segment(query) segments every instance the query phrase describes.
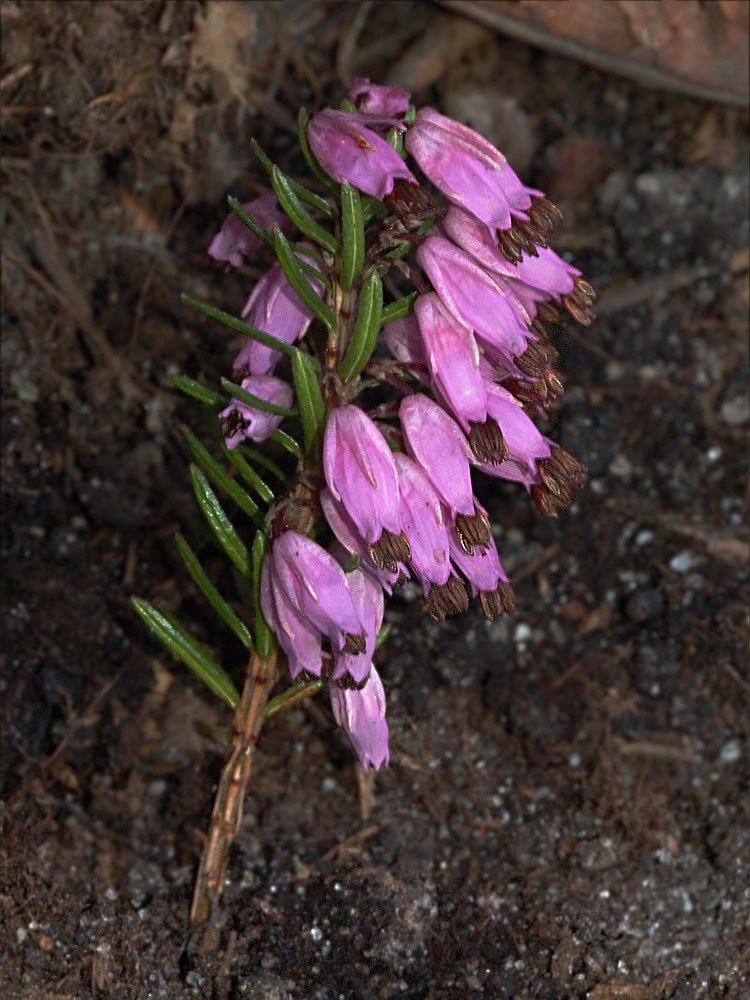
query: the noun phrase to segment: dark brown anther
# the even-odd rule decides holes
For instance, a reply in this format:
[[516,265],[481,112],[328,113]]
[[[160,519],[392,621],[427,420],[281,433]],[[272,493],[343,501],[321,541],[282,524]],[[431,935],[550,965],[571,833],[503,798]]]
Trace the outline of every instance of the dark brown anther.
[[544,515],[553,518],[559,517],[559,509],[554,498],[543,485],[536,485],[531,487],[531,497],[534,504],[539,511]]
[[510,236],[510,230],[504,230],[499,233],[498,242],[498,247],[505,257],[512,265],[516,265],[520,263],[523,255]]
[[385,529],[379,540],[373,545],[368,546],[368,553],[372,561],[378,569],[384,569],[394,574],[399,571],[398,563],[406,563],[411,557],[411,552],[408,540],[403,532],[397,535]]
[[544,322],[555,323],[559,323],[562,319],[562,312],[558,303],[550,300],[537,303],[537,318]]
[[548,343],[531,342],[523,353],[515,358],[518,368],[525,374],[531,377],[540,377],[549,364],[558,358],[558,354],[554,347]]
[[461,580],[453,575],[444,585],[432,586],[423,605],[423,610],[436,621],[441,622],[451,615],[465,612],[469,606],[468,595],[464,585]]
[[563,216],[559,208],[547,199],[543,197],[534,197],[528,212],[531,221],[534,225],[543,230],[548,236],[557,227],[562,220]]
[[468,555],[473,555],[475,547],[484,548],[491,544],[491,531],[489,521],[483,513],[477,512],[473,515],[464,515],[460,514],[456,516],[455,525],[456,536],[461,547]]
[[508,457],[509,452],[501,430],[495,420],[490,418],[483,424],[476,423],[472,424],[468,437],[469,444],[474,455],[480,463],[499,463],[505,461]]
[[576,277],[573,289],[563,297],[562,301],[571,316],[582,325],[589,326],[595,317],[595,315],[591,308],[596,299],[596,293],[590,284],[581,277]]
[[541,381],[531,382],[515,378],[507,378],[502,383],[502,387],[506,389],[525,406],[530,408],[547,405],[548,401],[548,392],[545,383]]
[[366,645],[364,633],[352,634],[354,633],[345,633],[344,651],[349,654],[356,655],[366,652]]
[[565,389],[561,376],[553,369],[547,366],[542,373],[543,382],[548,391],[548,395],[554,399],[560,399],[564,394]]
[[517,605],[514,591],[511,583],[500,583],[494,591],[481,591],[479,595],[480,604],[485,617],[491,621],[503,614],[509,614],[515,612]]
[[549,342],[549,332],[540,317],[536,316],[531,322],[529,327],[530,331],[536,335],[542,342]]
[[538,462],[537,469],[542,483],[532,487],[531,493],[533,501],[542,514],[552,517],[557,517],[560,510],[569,506],[573,500],[575,490],[581,488],[584,482],[585,466],[563,449],[555,447],[549,457]]
[[429,192],[417,184],[399,178],[395,180],[392,192],[383,199],[384,203],[392,214],[397,216],[400,221],[408,228],[422,221],[435,211],[435,203]]
[[225,418],[221,418],[220,425],[221,433],[224,438],[230,437],[245,427],[247,421],[238,408],[232,408]]
[[362,690],[366,685],[369,679],[369,672],[365,679],[358,682],[347,673],[338,678],[333,682],[340,688],[344,690]]

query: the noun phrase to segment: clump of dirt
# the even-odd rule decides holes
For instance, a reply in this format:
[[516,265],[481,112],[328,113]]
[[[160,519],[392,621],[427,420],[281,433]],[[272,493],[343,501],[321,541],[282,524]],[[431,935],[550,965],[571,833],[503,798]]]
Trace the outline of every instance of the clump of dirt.
[[151,1000],[195,997],[312,1000],[453,1000],[470,996],[522,1000],[739,1000],[748,993],[746,868],[750,857],[748,776],[747,571],[747,187],[743,112],[661,93],[479,31],[441,50],[415,98],[459,115],[527,160],[527,182],[546,188],[567,215],[555,245],[590,275],[600,294],[599,321],[587,332],[558,331],[569,389],[550,433],[590,466],[589,487],[565,520],[539,518],[521,490],[492,481],[482,488],[521,610],[488,626],[475,613],[437,625],[426,623],[409,591],[390,603],[391,639],[381,652],[394,743],[391,768],[377,776],[370,815],[361,805],[353,760],[323,707],[298,708],[269,722],[230,869],[222,922],[211,942],[187,933],[190,893],[224,750],[214,735],[229,723],[225,711],[147,636],[128,605],[134,591],[177,613],[241,675],[241,650],[219,638],[181,568],[171,540],[177,529],[200,539],[178,424],[199,419],[167,386],[177,370],[213,381],[227,370],[236,347],[223,331],[180,306],[181,290],[237,311],[265,259],[225,277],[204,254],[228,193],[250,198],[264,183],[251,166],[247,143],[253,135],[294,174],[294,111],[336,101],[351,74],[383,79],[396,63],[403,83],[424,72],[425,33],[453,29],[430,4],[4,3],[4,128],[3,546],[6,635],[2,663],[3,771],[0,905],[3,995],[13,1000]]

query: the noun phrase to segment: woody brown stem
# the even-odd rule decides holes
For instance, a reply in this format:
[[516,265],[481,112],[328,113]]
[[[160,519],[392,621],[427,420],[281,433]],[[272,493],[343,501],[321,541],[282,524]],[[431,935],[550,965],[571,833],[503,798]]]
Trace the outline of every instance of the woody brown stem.
[[221,775],[214,803],[206,845],[197,874],[190,913],[190,925],[195,928],[203,924],[217,912],[224,882],[229,849],[241,823],[245,793],[250,776],[257,740],[263,724],[263,711],[278,676],[277,653],[273,652],[266,661],[254,653],[250,659],[240,702],[236,710],[232,738],[232,749]]

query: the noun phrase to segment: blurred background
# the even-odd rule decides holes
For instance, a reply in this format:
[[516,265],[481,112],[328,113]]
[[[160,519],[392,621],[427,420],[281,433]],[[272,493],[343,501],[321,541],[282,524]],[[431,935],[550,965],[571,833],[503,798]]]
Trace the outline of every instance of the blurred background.
[[[747,4],[740,2],[310,2],[6,2],[2,4],[3,224],[2,463],[5,632],[1,674],[0,979],[9,1000],[147,999],[407,1000],[688,1000],[747,997],[750,835],[747,630],[748,364]],[[323,702],[274,718],[264,733],[244,824],[232,853],[223,924],[210,948],[187,937],[190,890],[224,753],[218,734],[230,723],[221,706],[145,634],[128,601],[135,592],[179,614],[241,679],[242,651],[216,632],[171,543],[176,530],[201,539],[178,425],[202,429],[199,408],[170,391],[168,376],[179,371],[217,383],[238,349],[233,335],[180,306],[181,291],[238,312],[267,259],[226,274],[204,252],[226,212],[226,194],[250,200],[264,184],[247,145],[252,136],[292,175],[302,170],[294,133],[297,108],[336,104],[356,75],[408,87],[416,98],[478,129],[501,149],[526,183],[544,189],[566,214],[554,246],[584,271],[599,293],[597,323],[557,333],[569,390],[548,432],[590,467],[589,486],[564,520],[546,522],[513,484],[486,483],[482,495],[498,526],[499,551],[518,592],[519,613],[488,625],[476,614],[428,624],[409,590],[389,604],[393,633],[378,661],[391,699],[392,764],[366,795]]]

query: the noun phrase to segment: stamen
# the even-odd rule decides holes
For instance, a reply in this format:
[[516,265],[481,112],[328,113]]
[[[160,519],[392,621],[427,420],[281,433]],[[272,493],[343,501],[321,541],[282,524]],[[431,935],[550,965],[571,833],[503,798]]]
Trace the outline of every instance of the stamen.
[[411,557],[411,551],[407,537],[403,532],[397,535],[385,529],[379,540],[372,545],[368,546],[368,553],[372,561],[378,569],[384,569],[392,573],[398,572],[398,564],[407,562]]
[[479,595],[480,604],[486,618],[491,621],[503,614],[515,612],[517,605],[514,591],[512,585],[507,583],[500,583],[494,591],[481,591]]
[[364,633],[352,634],[354,633],[345,633],[344,651],[350,654],[357,655],[366,652],[366,643]]
[[469,604],[467,592],[462,582],[457,577],[453,576],[444,585],[432,586],[423,605],[423,610],[436,621],[441,622],[448,616],[466,611]]
[[474,547],[485,548],[491,543],[491,531],[489,522],[486,516],[481,512],[477,512],[473,515],[457,515],[455,522],[455,529],[457,538],[462,549],[469,555],[474,555]]
[[484,464],[492,462],[499,463],[508,459],[509,451],[499,426],[494,419],[490,418],[483,424],[473,423],[468,437],[468,441],[473,453],[479,462]]

